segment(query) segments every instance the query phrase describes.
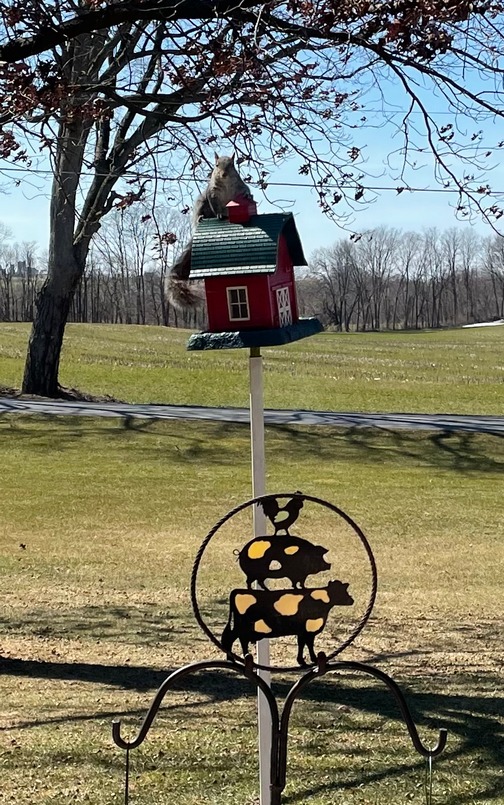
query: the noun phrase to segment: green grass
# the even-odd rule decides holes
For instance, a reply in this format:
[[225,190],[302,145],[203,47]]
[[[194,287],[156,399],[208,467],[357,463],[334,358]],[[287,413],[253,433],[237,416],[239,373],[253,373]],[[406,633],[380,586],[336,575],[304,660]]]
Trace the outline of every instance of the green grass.
[[[111,719],[121,717],[127,736],[136,733],[155,690],[172,667],[217,654],[195,623],[190,607],[189,580],[194,554],[207,531],[226,511],[251,496],[248,428],[221,424],[4,416],[0,421],[0,567],[2,595],[0,622],[0,803],[120,805],[124,758],[111,739]],[[502,592],[504,577],[502,482],[504,455],[502,439],[486,436],[281,427],[266,429],[268,491],[300,489],[341,506],[364,528],[376,554],[380,581],[378,600],[370,624],[343,657],[370,662],[396,677],[407,694],[424,742],[434,744],[440,724],[450,730],[448,749],[434,765],[434,802],[445,805],[504,804],[503,749]],[[264,350],[266,406],[284,408],[502,414],[502,328],[427,333],[322,335],[282,348]],[[401,805],[423,801],[424,763],[414,751],[392,700],[376,684],[349,674],[319,681],[293,710],[285,804]],[[247,685],[213,674],[195,679],[171,695],[147,742],[132,755],[131,805],[255,803],[257,798],[256,720],[254,698],[246,695]],[[69,325],[60,369],[63,384],[129,401],[245,406],[249,403],[246,352],[186,353],[187,332],[156,328]],[[207,551],[200,578],[204,616],[221,629],[229,586],[242,583],[232,550],[250,536],[250,525],[246,517],[220,531]],[[369,579],[357,542],[327,511],[304,506],[302,534],[331,548],[336,575],[349,581],[361,612]],[[28,333],[27,325],[0,324],[0,384],[19,387]],[[281,675],[275,689],[284,695],[288,680]]]
[[[501,414],[504,385],[504,327],[429,332],[350,334],[325,333],[284,347],[264,349],[265,403],[267,407],[371,412],[376,411],[436,413]],[[96,394],[107,394],[130,402],[244,406],[248,404],[247,354],[245,350],[228,350],[203,353],[185,351],[189,332],[156,327],[93,325],[68,325],[59,375],[63,384]],[[0,324],[0,384],[16,387],[20,386],[29,327],[21,324]]]
[[[207,531],[227,510],[250,497],[248,428],[214,423],[135,422],[133,427],[116,420],[7,416],[0,420],[0,565],[2,592],[0,682],[0,803],[120,805],[124,758],[111,739],[111,720],[120,716],[126,736],[135,735],[155,690],[172,667],[217,654],[191,616],[189,580],[194,554]],[[369,662],[392,674],[405,690],[425,743],[434,744],[441,724],[450,730],[447,751],[434,765],[434,802],[445,805],[496,805],[504,802],[502,747],[504,726],[502,652],[502,590],[504,579],[502,484],[504,453],[502,440],[492,436],[391,433],[292,427],[266,428],[268,491],[299,489],[342,506],[363,528],[373,547],[379,569],[379,596],[370,624],[343,657]],[[293,710],[285,804],[401,805],[423,801],[424,763],[413,749],[392,700],[377,684],[349,674],[319,681]],[[216,675],[199,676],[170,695],[148,741],[132,754],[131,805],[254,803],[257,797],[255,705],[244,684]],[[305,505],[302,533],[334,550],[336,575],[350,581],[360,607],[367,576],[357,542],[328,513]],[[202,606],[218,620],[230,583],[239,578],[233,548],[242,544],[251,528],[244,520],[214,538],[202,569]],[[275,684],[279,695],[286,692],[287,679],[282,675]]]

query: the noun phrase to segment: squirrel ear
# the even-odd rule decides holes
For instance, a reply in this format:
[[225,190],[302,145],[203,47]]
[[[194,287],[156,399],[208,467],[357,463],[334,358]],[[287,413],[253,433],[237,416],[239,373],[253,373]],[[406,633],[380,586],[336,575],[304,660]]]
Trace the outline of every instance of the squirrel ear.
[[234,163],[236,153],[234,152],[233,151],[230,157],[231,162]]
[[215,162],[216,166],[220,158],[218,154],[216,153],[218,152],[214,152]]

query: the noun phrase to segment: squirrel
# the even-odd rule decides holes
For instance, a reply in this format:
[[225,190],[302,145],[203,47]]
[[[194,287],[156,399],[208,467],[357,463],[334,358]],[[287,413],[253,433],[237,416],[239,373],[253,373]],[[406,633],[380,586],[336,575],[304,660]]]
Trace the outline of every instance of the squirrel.
[[[240,176],[234,164],[234,154],[229,157],[221,157],[215,152],[215,163],[207,187],[198,197],[195,203],[192,214],[192,225],[193,231],[202,218],[222,218],[227,217],[226,205],[238,196],[242,196],[253,200],[252,193]],[[188,283],[191,265],[192,237],[171,268],[168,279],[168,296],[174,306],[179,308],[194,307],[202,300],[190,290]]]

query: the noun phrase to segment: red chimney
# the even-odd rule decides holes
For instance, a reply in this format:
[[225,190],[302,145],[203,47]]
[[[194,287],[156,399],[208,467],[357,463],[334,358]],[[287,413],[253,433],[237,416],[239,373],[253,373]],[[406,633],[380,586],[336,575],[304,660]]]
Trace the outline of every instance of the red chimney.
[[242,224],[248,222],[251,216],[257,215],[257,207],[255,201],[252,200],[240,195],[226,205],[228,212],[228,218],[230,223],[237,223]]

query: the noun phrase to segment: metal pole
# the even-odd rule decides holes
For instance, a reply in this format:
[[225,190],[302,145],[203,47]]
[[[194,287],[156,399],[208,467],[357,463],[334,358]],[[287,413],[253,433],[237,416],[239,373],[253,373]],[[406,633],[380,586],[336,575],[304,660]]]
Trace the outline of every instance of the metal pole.
[[[250,413],[252,472],[252,496],[256,497],[265,494],[265,450],[264,427],[263,376],[262,358],[259,348],[251,348],[249,363],[250,393]],[[260,805],[271,805],[271,793],[270,789],[271,773],[271,718],[267,702],[260,690],[258,696],[259,769],[260,775]],[[254,536],[263,536],[266,532],[266,518],[262,507],[254,505],[253,518]],[[257,662],[262,665],[269,665],[270,660],[269,641],[264,638],[257,643]],[[271,674],[265,670],[258,673],[266,683],[271,687]]]

